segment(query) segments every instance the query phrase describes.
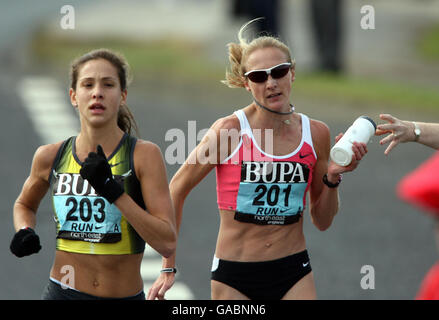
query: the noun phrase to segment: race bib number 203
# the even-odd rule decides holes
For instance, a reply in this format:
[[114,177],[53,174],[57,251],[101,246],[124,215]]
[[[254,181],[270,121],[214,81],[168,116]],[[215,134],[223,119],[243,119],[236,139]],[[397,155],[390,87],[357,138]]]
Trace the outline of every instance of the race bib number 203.
[[62,173],[56,175],[53,191],[53,202],[56,214],[56,218],[58,225],[58,233],[57,238],[104,243],[113,243],[121,240],[121,213],[116,206],[109,203],[105,198],[98,196],[93,188],[78,174]]

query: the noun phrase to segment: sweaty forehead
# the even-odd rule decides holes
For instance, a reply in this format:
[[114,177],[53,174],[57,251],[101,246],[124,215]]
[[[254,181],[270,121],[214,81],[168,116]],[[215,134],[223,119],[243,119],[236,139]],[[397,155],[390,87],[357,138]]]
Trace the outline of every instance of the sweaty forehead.
[[118,79],[118,75],[116,69],[112,64],[106,60],[102,59],[94,59],[96,60],[91,60],[83,64],[79,71],[79,79],[86,78],[113,78]]
[[271,47],[263,48],[254,50],[248,57],[245,63],[246,71],[254,70],[259,69],[265,69],[282,63],[287,62],[288,58],[284,52],[277,48]]

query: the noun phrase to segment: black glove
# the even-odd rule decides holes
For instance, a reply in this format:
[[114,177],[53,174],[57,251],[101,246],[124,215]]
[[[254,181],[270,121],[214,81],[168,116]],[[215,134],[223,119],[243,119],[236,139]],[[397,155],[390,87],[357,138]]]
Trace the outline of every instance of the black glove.
[[20,258],[26,256],[39,252],[41,248],[40,241],[38,235],[34,231],[34,230],[28,227],[29,228],[22,229],[15,233],[10,245],[10,249],[13,254]]
[[90,152],[83,165],[80,171],[80,174],[83,179],[87,179],[91,185],[96,191],[98,194],[106,199],[111,203],[117,200],[124,192],[124,190],[122,186],[114,180],[111,170],[111,168],[103,151],[102,147],[99,144],[97,147],[97,153],[93,152]]

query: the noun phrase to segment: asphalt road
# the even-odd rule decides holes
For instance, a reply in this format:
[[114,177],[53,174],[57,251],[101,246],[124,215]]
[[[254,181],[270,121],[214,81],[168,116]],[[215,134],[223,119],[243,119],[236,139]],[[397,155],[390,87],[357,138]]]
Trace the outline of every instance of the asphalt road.
[[[433,152],[422,145],[401,145],[386,158],[376,138],[369,145],[369,153],[355,172],[346,174],[340,188],[341,207],[332,227],[324,232],[320,232],[310,224],[309,215],[305,214],[305,232],[319,297],[323,299],[411,299],[415,294],[422,277],[437,258],[431,221],[418,211],[403,203],[395,195],[394,189],[399,179],[427,158]],[[29,171],[33,153],[41,143],[14,90],[15,84],[12,77],[1,77],[1,92],[4,116],[0,119],[2,155],[1,177],[4,182],[0,187],[0,196],[3,204],[0,242],[1,248],[0,299],[37,299],[47,279],[54,252],[54,226],[49,198],[45,198],[40,206],[37,231],[41,238],[43,249],[38,255],[18,259],[10,254],[8,247],[12,234],[12,205]],[[220,97],[229,89],[219,90],[220,96],[199,95],[194,88],[184,86],[169,88],[164,84],[138,83],[130,92],[129,103],[139,123],[141,136],[158,144],[164,154],[171,143],[165,140],[166,131],[177,127],[187,133],[189,120],[196,120],[197,131],[210,126],[218,117],[232,112],[231,104]],[[219,224],[216,204],[215,177],[213,171],[189,196],[186,203],[178,248],[178,266],[180,270],[180,279],[190,287],[196,299],[209,299],[209,272]],[[328,123],[333,135],[346,129],[357,116],[365,113],[377,120],[378,111],[352,108],[309,100],[297,99],[296,109]],[[364,265],[373,265],[376,277],[374,290],[363,290],[360,284],[362,276],[361,269]],[[169,179],[175,172],[179,165],[168,165]],[[239,98],[236,105],[244,105],[246,98]]]

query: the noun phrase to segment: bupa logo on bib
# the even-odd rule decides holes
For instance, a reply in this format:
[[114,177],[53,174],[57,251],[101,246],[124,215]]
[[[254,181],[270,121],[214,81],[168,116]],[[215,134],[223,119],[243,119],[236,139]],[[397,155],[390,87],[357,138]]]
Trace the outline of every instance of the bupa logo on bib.
[[237,201],[237,207],[235,215],[235,219],[245,222],[250,222],[260,224],[288,224],[297,222],[303,210],[304,197],[309,177],[310,170],[306,164],[289,161],[267,162],[243,161],[241,171],[241,178]]
[[241,182],[256,183],[308,183],[309,169],[305,164],[294,162],[265,162],[243,161],[241,171]]
[[64,173],[57,173],[55,177],[54,190],[54,196],[65,195],[69,195],[82,196],[86,195],[91,196],[97,196],[96,192],[91,185],[78,174]]

